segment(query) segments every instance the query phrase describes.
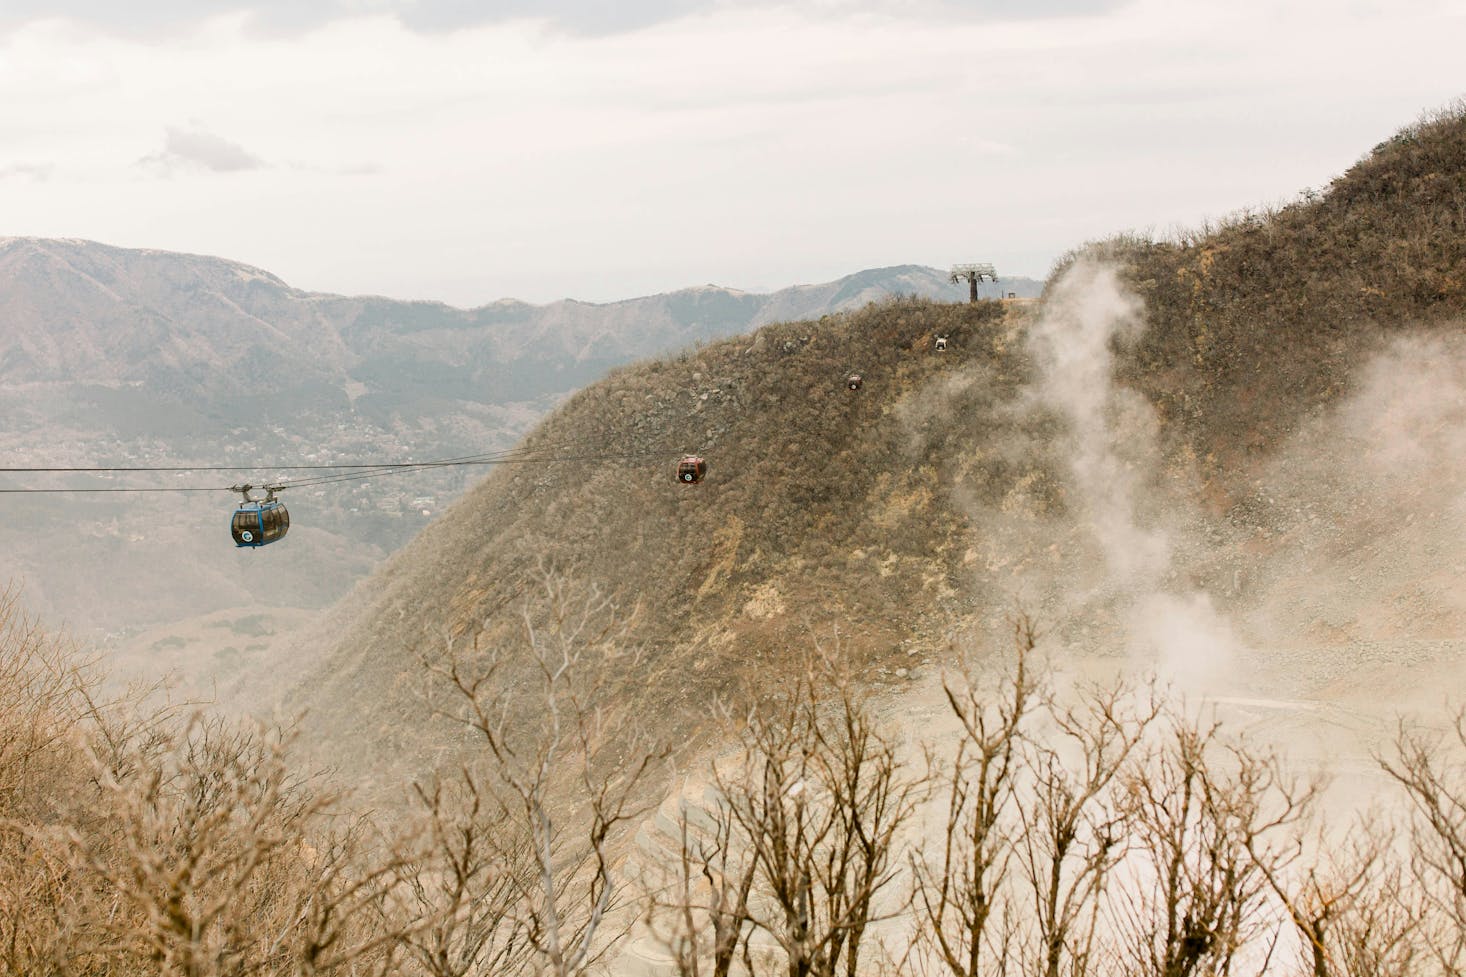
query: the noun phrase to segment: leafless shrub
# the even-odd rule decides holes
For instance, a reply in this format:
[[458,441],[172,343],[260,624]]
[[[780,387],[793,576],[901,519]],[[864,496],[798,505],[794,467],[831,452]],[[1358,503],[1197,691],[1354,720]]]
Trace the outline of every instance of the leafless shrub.
[[648,895],[647,923],[653,938],[667,948],[679,977],[728,977],[740,958],[747,972],[754,971],[748,940],[752,923],[749,911],[749,900],[759,867],[750,848],[739,839],[734,815],[726,805],[717,804],[708,809],[683,806],[678,821],[679,843],[671,879],[665,885],[653,884]]
[[[1423,973],[1408,882],[1379,837],[1358,830],[1324,845],[1307,834],[1320,785],[1288,775],[1278,755],[1223,736],[1219,727],[1159,706],[1154,692],[1113,688],[1059,694],[1032,661],[1036,637],[1031,621],[1015,624],[1016,666],[999,682],[946,682],[946,697],[960,728],[958,743],[932,779],[906,774],[863,703],[839,685],[798,680],[778,707],[751,718],[738,756],[717,765],[706,804],[684,802],[678,822],[678,856],[647,897],[650,932],[669,950],[677,973],[686,977],[781,970],[793,977],[843,975],[890,966],[890,958],[863,953],[877,920],[896,915],[913,925],[899,970],[967,977],[1014,974],[1182,977],[1278,972],[1279,915],[1290,922],[1314,977]],[[919,847],[902,852],[903,838],[919,831],[915,805],[930,796],[943,814]],[[890,897],[904,854],[911,881],[909,901]]]
[[[912,855],[916,916],[915,943],[936,958],[942,971],[954,977],[973,977],[1002,970],[1011,953],[1012,927],[993,928],[994,914],[1005,906],[1007,871],[1013,852],[1016,826],[1011,819],[1024,723],[1035,705],[1037,686],[1030,661],[1038,637],[1033,621],[1025,616],[1014,622],[1016,658],[1012,678],[997,690],[984,689],[971,677],[965,684],[943,683],[948,703],[963,731],[953,759],[941,779],[946,795],[946,818],[938,855],[925,851]],[[1013,918],[999,913],[999,922]]]
[[286,752],[288,736],[279,729],[257,731],[198,716],[154,753],[151,739],[121,777],[113,775],[114,752],[99,757],[94,824],[107,823],[110,830],[87,829],[86,818],[43,834],[50,849],[64,855],[75,889],[83,894],[62,917],[63,935],[54,964],[63,973],[84,973],[103,963],[187,977],[255,973],[388,973],[399,934],[381,926],[380,902],[395,883],[399,865],[395,856],[372,857],[359,824],[329,831],[324,822],[336,799],[315,793],[292,775]]
[[[626,653],[620,642],[625,626],[609,600],[594,587],[581,588],[562,575],[542,570],[538,576],[538,601],[521,612],[521,640],[515,645],[472,649],[429,667],[456,694],[447,713],[467,725],[484,749],[484,763],[463,768],[460,795],[469,802],[463,813],[436,829],[439,854],[462,858],[482,810],[491,812],[472,857],[484,860],[480,875],[509,919],[483,919],[464,928],[456,944],[461,948],[486,930],[503,938],[497,947],[507,961],[526,957],[532,971],[564,977],[586,973],[624,933],[625,926],[610,915],[619,905],[618,879],[613,869],[613,840],[619,829],[645,812],[644,790],[666,752],[649,748],[627,723],[612,719],[600,697],[607,661]],[[443,812],[440,793],[425,795],[429,811]],[[443,905],[456,913],[460,897],[450,891]],[[525,723],[526,698],[536,712],[532,721]]]
[[1318,852],[1318,867],[1308,868],[1304,918],[1308,920],[1308,931],[1321,938],[1305,940],[1305,964],[1310,973],[1344,977],[1403,977],[1431,972],[1429,946],[1438,944],[1445,933],[1430,929],[1422,891],[1414,884],[1400,859],[1391,824],[1387,819],[1358,825],[1334,847]]
[[1148,748],[1125,778],[1125,820],[1132,850],[1127,876],[1120,888],[1115,923],[1131,973],[1168,977],[1232,973],[1239,951],[1261,932],[1270,879],[1276,879],[1296,854],[1294,827],[1308,814],[1314,795],[1314,785],[1297,786],[1285,775],[1275,754],[1255,752],[1223,739],[1218,726],[1171,715],[1160,738]]
[[1032,897],[1034,937],[1026,952],[1028,969],[1045,977],[1059,977],[1061,972],[1079,977],[1097,970],[1102,900],[1113,869],[1129,844],[1124,812],[1113,787],[1159,708],[1153,701],[1134,707],[1127,689],[1099,689],[1072,705],[1054,705],[1049,711],[1054,730],[1027,743],[1025,765],[1031,781],[1022,807],[1016,861]]
[[426,829],[422,847],[406,867],[403,912],[407,918],[422,921],[421,928],[404,936],[408,958],[430,977],[467,977],[473,973],[517,973],[525,964],[529,947],[524,927],[514,910],[517,893],[529,884],[532,861],[522,830],[516,830],[499,798],[487,794],[481,779],[462,769],[453,777],[437,776],[413,788]]
[[718,801],[708,810],[681,814],[681,856],[670,888],[652,897],[653,928],[672,952],[680,974],[726,976],[736,959],[750,973],[776,966],[792,977],[852,977],[863,970],[872,925],[906,907],[885,897],[901,866],[900,831],[911,819],[922,779],[902,772],[894,743],[879,731],[868,705],[828,657],[816,653],[777,704],[753,714],[744,728],[738,758],[714,770],[713,789]]
[[62,641],[48,636],[21,615],[11,594],[0,601],[0,722],[6,726],[0,740],[0,974],[318,974],[385,971],[400,934],[385,926],[378,903],[394,879],[393,855],[372,844],[361,824],[333,827],[334,797],[317,792],[291,772],[286,731],[242,728],[196,714],[180,721],[183,706],[152,703],[145,691],[108,701],[97,696],[98,675]]
[[66,868],[53,853],[36,844],[30,829],[57,821],[65,795],[86,779],[80,739],[73,732],[82,710],[74,695],[74,663],[69,651],[21,612],[15,591],[0,592],[0,973],[25,973],[41,970],[57,939],[55,917],[62,911],[68,879]]
[[[1279,759],[1123,688],[1059,695],[1035,663],[1033,622],[1016,621],[1014,666],[999,679],[947,681],[944,693],[959,733],[948,754],[925,753],[926,766],[903,753],[832,653],[821,653],[741,726],[738,754],[714,766],[706,802],[683,804],[673,856],[647,892],[645,920],[681,977],[730,977],[779,970],[791,977],[851,977],[890,969],[964,977],[988,975],[1212,977],[1298,971],[1316,977],[1428,977],[1461,973],[1466,957],[1466,711],[1442,734],[1404,725],[1381,767],[1409,804],[1406,824],[1379,819],[1331,832],[1314,820],[1318,784],[1288,777]],[[0,600],[0,881],[0,973],[70,975],[364,975],[589,974],[632,924],[618,862],[630,825],[651,809],[659,751],[649,750],[605,707],[597,674],[623,654],[623,622],[602,595],[546,573],[521,618],[520,640],[453,654],[434,670],[453,695],[444,706],[482,746],[481,760],[422,780],[413,791],[415,818],[391,838],[344,812],[339,798],[294,772],[288,729],[244,727],[127,702],[99,702],[71,654]],[[882,939],[888,920],[911,928],[906,954],[894,963]],[[921,839],[917,807],[932,800],[937,831]]]
[[78,740],[73,733],[85,705],[75,697],[82,668],[69,648],[46,633],[21,611],[14,590],[0,591],[0,818],[46,817],[45,802],[47,781],[75,774]]
[[1466,970],[1466,780],[1461,773],[1461,762],[1466,745],[1466,710],[1460,710],[1447,734],[1436,734],[1402,723],[1396,738],[1394,757],[1379,759],[1383,770],[1402,788],[1411,810],[1409,876],[1420,898],[1416,925],[1426,936],[1424,943],[1440,973],[1455,974]]

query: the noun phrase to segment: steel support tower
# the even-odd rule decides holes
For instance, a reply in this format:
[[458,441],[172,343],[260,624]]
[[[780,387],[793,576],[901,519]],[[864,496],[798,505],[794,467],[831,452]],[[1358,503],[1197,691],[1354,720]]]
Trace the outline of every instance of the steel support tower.
[[966,279],[970,286],[970,302],[978,302],[978,283],[984,280],[998,281],[993,264],[988,263],[955,264],[950,271],[950,281],[954,284]]

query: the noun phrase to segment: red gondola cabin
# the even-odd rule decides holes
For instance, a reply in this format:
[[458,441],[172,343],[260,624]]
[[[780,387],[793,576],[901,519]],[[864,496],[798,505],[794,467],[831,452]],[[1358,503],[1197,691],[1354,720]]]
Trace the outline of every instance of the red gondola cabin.
[[847,388],[852,391],[859,390],[863,383],[863,379],[861,375],[857,373],[852,373],[847,377],[846,384]]
[[679,481],[686,483],[695,483],[701,481],[706,472],[706,462],[701,456],[687,455],[682,458],[678,464],[677,473]]

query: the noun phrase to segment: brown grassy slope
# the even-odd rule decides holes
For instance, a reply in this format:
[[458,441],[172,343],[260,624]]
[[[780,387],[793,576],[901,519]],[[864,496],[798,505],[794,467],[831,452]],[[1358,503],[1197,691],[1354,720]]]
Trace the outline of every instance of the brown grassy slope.
[[1392,334],[1407,328],[1440,326],[1466,315],[1466,106],[1457,105],[1384,141],[1325,190],[1270,213],[1252,213],[1167,243],[1121,238],[1097,248],[1127,264],[1129,282],[1145,296],[1150,328],[1123,367],[1123,379],[1143,390],[1161,410],[1164,419],[1202,457],[1204,474],[1226,483],[1222,498],[1237,498],[1254,466],[1302,420],[1349,389],[1354,369]]
[[[310,710],[307,727],[342,749],[334,759],[355,776],[386,763],[388,780],[417,773],[455,749],[447,727],[432,727],[419,697],[423,657],[441,658],[447,643],[506,641],[525,598],[524,576],[542,563],[612,593],[626,613],[639,606],[630,640],[646,651],[638,666],[618,663],[611,678],[629,712],[654,718],[657,735],[680,735],[700,725],[713,701],[768,687],[812,633],[828,636],[838,624],[846,658],[863,667],[887,661],[946,602],[971,599],[971,587],[958,581],[968,544],[966,518],[950,504],[946,483],[958,477],[975,496],[1000,498],[1028,469],[996,452],[982,461],[965,447],[1007,425],[1001,410],[1025,379],[1026,364],[1015,342],[1016,321],[999,302],[947,306],[908,299],[810,323],[781,324],[697,351],[625,368],[576,395],[525,441],[525,450],[548,460],[502,467],[383,567],[337,614],[324,665],[300,685],[291,705]],[[688,450],[704,453],[710,467],[704,483],[689,487],[674,480],[675,461]],[[864,388],[852,393],[843,383],[850,370],[863,374]],[[935,334],[951,335],[949,352],[932,351]]]
[[[350,774],[381,769],[385,785],[457,752],[455,734],[426,722],[419,657],[440,657],[448,641],[506,642],[527,572],[541,561],[614,593],[623,608],[641,607],[631,638],[647,650],[640,665],[609,668],[621,704],[664,736],[678,736],[698,726],[714,699],[775,687],[801,645],[839,625],[848,658],[877,679],[903,648],[958,616],[1008,610],[1015,578],[1073,580],[1081,566],[1097,567],[1084,527],[1065,519],[1065,467],[1055,455],[1054,419],[1019,396],[1029,372],[1015,315],[996,322],[999,309],[904,302],[810,323],[779,325],[689,354],[627,368],[574,397],[526,442],[561,461],[503,468],[389,563],[335,614],[325,657],[292,699]],[[1466,114],[1454,112],[1406,129],[1335,181],[1324,195],[1167,243],[1121,239],[1102,246],[1146,300],[1148,330],[1119,360],[1119,375],[1156,404],[1175,471],[1194,457],[1208,488],[1199,536],[1237,542],[1272,517],[1256,502],[1263,465],[1292,434],[1350,389],[1356,369],[1395,334],[1415,328],[1448,328],[1466,313]],[[683,487],[671,478],[676,457],[691,449],[706,453],[711,470],[703,486]],[[1230,551],[1208,558],[1228,580],[1245,554]],[[929,351],[930,336],[952,332],[954,349],[943,357]],[[850,369],[866,375],[865,389],[851,394],[841,382]]]

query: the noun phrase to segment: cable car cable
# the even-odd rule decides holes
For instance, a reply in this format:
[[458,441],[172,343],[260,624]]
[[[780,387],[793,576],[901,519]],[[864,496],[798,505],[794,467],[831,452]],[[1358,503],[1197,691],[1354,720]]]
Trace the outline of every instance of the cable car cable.
[[648,457],[653,452],[637,452],[624,454],[570,455],[533,456],[470,462],[442,462],[424,463],[414,468],[397,468],[381,471],[344,472],[340,474],[284,483],[283,489],[307,487],[361,480],[382,476],[407,473],[441,467],[454,467],[477,464],[494,465],[544,463],[558,463],[574,461],[613,461]]
[[207,492],[230,491],[230,486],[190,487],[181,486],[164,488],[154,487],[137,487],[133,488],[121,487],[86,488],[0,488],[0,494],[42,494],[65,493],[136,493],[159,492]]
[[427,465],[437,465],[457,463],[474,463],[479,460],[488,460],[501,455],[513,455],[528,449],[516,447],[497,452],[488,452],[448,459],[420,462],[361,462],[307,465],[272,465],[264,464],[229,466],[192,465],[186,466],[98,466],[0,467],[0,473],[136,473],[257,471],[261,470],[284,471],[415,468]]
[[[401,463],[286,482],[277,487],[277,491],[353,481],[398,474],[405,474],[435,468],[509,464],[554,463],[576,461],[608,461],[644,458],[656,453],[649,450],[634,453],[570,456],[562,455],[489,458],[470,456],[471,460],[451,460],[415,463]],[[190,486],[158,487],[149,487],[0,488],[0,494],[78,494],[236,491],[233,486]],[[175,469],[97,469],[109,471],[154,471]],[[227,470],[234,471],[255,469],[200,468],[199,471]]]
[[563,442],[553,442],[549,445],[530,447],[521,445],[501,450],[438,460],[397,462],[353,462],[349,463],[273,465],[265,464],[229,466],[192,465],[162,466],[70,466],[0,467],[0,473],[128,473],[274,471],[342,471],[352,469],[409,469],[456,464],[489,463],[503,457],[602,442],[600,438],[578,438]]

